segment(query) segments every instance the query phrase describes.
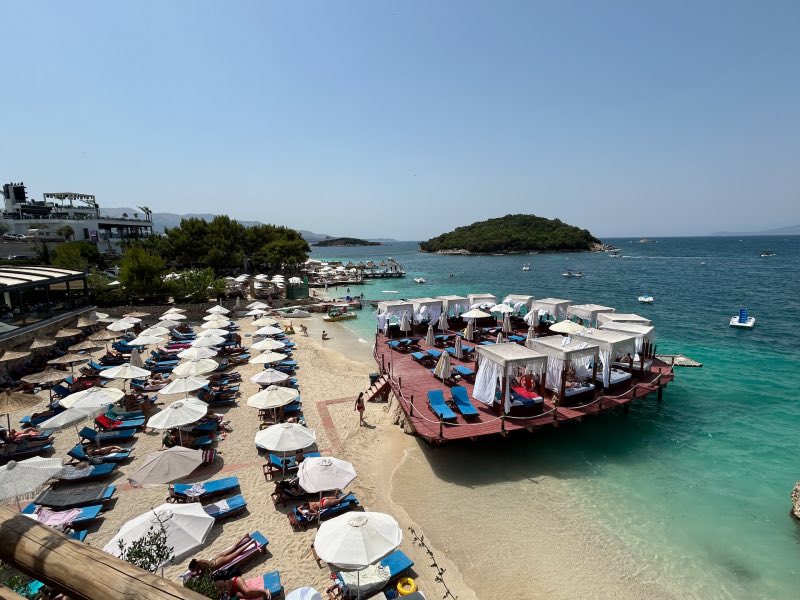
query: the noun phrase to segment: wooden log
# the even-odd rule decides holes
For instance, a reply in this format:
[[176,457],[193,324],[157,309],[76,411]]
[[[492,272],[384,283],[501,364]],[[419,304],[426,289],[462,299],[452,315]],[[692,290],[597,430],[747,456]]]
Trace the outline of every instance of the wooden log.
[[0,507],[0,559],[21,571],[64,593],[75,600],[91,600],[97,598],[108,600],[204,600],[202,596],[176,583],[149,573],[92,546],[72,540],[63,534],[40,524],[6,507]]

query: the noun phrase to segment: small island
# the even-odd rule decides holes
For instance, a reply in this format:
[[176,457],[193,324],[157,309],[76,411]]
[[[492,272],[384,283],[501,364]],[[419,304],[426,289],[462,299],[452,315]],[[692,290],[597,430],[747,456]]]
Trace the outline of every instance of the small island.
[[344,247],[367,246],[381,246],[381,242],[375,242],[367,240],[349,237],[341,237],[337,238],[330,238],[313,243],[312,246],[323,247]]
[[562,222],[558,219],[548,219],[533,215],[515,214],[474,223],[440,235],[420,244],[420,249],[425,252],[434,252],[442,254],[478,254],[501,253],[557,252],[571,252],[596,250],[601,242],[588,231]]

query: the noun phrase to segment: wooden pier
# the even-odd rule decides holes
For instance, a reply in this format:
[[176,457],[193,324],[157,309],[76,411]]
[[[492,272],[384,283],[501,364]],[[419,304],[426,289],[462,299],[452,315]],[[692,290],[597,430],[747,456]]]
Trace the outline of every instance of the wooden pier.
[[[476,439],[483,436],[506,435],[512,432],[525,431],[531,432],[542,427],[556,427],[561,424],[622,407],[626,410],[632,402],[654,393],[661,399],[663,390],[674,378],[673,367],[653,356],[650,372],[638,371],[635,367],[627,388],[616,394],[596,390],[592,398],[587,398],[585,404],[567,407],[554,405],[549,390],[544,397],[544,409],[542,414],[524,417],[501,414],[497,409],[472,400],[472,404],[479,412],[479,416],[467,419],[459,413],[455,421],[443,422],[430,408],[427,401],[427,391],[435,389],[444,390],[445,397],[449,399],[448,386],[434,377],[429,369],[413,360],[410,353],[391,349],[387,344],[387,338],[377,333],[374,357],[381,370],[388,378],[389,384],[415,434],[432,444],[440,444],[463,439]],[[453,365],[463,364],[477,372],[477,365],[474,359],[459,361],[452,358]],[[472,399],[473,384],[462,379],[458,384],[465,387]],[[422,351],[429,349],[422,340],[419,347]]]

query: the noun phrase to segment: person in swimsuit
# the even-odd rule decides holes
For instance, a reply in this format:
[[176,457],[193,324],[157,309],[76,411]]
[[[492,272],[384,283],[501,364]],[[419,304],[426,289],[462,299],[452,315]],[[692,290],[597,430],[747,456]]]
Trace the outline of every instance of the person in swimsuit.
[[298,507],[298,511],[304,516],[309,519],[316,518],[319,514],[321,510],[333,507],[339,505],[346,498],[345,494],[341,493],[334,497],[324,497],[318,502],[314,501],[305,503]]
[[271,592],[267,590],[250,589],[242,577],[237,576],[227,580],[218,580],[214,581],[214,585],[219,589],[225,590],[228,598],[260,598],[271,599]]
[[247,535],[234,545],[224,550],[219,554],[208,560],[196,558],[192,559],[189,564],[189,568],[192,573],[197,574],[211,573],[229,563],[257,546],[257,543]]
[[363,399],[364,393],[360,392],[355,402],[355,406],[354,410],[359,411],[359,426],[364,426],[364,420],[365,404]]

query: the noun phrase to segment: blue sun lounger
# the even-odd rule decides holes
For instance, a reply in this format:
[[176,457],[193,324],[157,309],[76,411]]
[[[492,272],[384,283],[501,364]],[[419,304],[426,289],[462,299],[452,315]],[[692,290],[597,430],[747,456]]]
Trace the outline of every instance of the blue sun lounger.
[[215,503],[203,506],[204,511],[216,521],[230,517],[246,509],[247,503],[242,494],[238,495],[218,501]]
[[[339,504],[321,510],[319,516],[319,520],[325,520],[344,513],[354,509],[360,505],[360,503],[354,494],[350,493],[345,496]],[[289,515],[289,519],[293,528],[297,530],[307,527],[311,523],[319,521],[316,517],[308,517],[300,512],[299,507],[295,507]]]
[[446,405],[442,390],[436,389],[427,391],[427,398],[429,405],[434,413],[443,421],[453,421],[457,419],[457,415]]
[[117,452],[104,455],[94,456],[89,456],[85,451],[81,444],[77,444],[66,454],[77,462],[85,461],[89,461],[93,459],[99,460],[103,463],[114,463],[126,460],[131,457],[132,450],[128,450],[121,452]]
[[[414,566],[414,562],[401,550],[398,549],[393,552],[376,563],[389,571],[390,578],[390,582],[405,575]],[[341,572],[337,572],[335,576],[340,585],[344,586],[345,582]],[[349,597],[354,597],[354,594],[357,595],[358,590],[349,589]]]
[[431,348],[431,349],[426,350],[426,353],[435,359],[439,359],[442,353],[442,352],[436,349]]
[[246,579],[245,582],[248,588],[259,590],[268,590],[273,598],[281,595],[284,589],[281,582],[279,571],[272,571],[259,577]]
[[[80,512],[69,524],[73,529],[87,525],[89,523],[98,517],[102,511],[103,507],[99,504],[97,505],[86,506],[80,508]],[[21,514],[32,515],[38,507],[39,505],[32,502],[31,502],[22,509]]]
[[[254,531],[245,538],[240,541],[237,547],[249,547],[246,551],[227,563],[220,565],[212,572],[212,576],[235,566],[240,565],[256,554],[264,554],[270,541],[259,531]],[[191,571],[186,571],[180,577],[184,582],[196,574]]]
[[0,464],[3,464],[11,460],[16,460],[26,458],[53,450],[53,446],[52,442],[47,444],[34,446],[18,447],[15,451],[6,453],[0,455]]
[[477,416],[481,413],[474,407],[469,399],[466,388],[462,386],[455,386],[450,389],[452,400],[459,412],[466,417],[467,416]]
[[525,337],[517,335],[511,335],[508,337],[508,341],[519,343],[521,343],[525,342]]
[[415,352],[410,354],[410,355],[414,361],[418,362],[423,362],[427,360],[432,356],[427,353],[422,351],[418,351],[420,352]]
[[62,510],[90,506],[97,504],[103,504],[111,500],[116,490],[116,486],[112,484],[106,486],[100,485],[77,488],[47,489],[40,493],[33,501],[34,504],[38,504],[53,509]]
[[469,368],[462,365],[456,365],[453,367],[453,371],[460,376],[465,379],[469,379],[475,377],[475,371]]
[[82,441],[93,443],[98,442],[102,445],[115,443],[132,439],[135,435],[136,429],[132,428],[119,429],[114,431],[106,432],[98,432],[85,427],[78,433]]
[[194,501],[198,499],[202,500],[210,497],[222,495],[239,487],[239,480],[236,476],[209,481],[202,484],[204,492],[198,496],[189,497],[186,492],[192,489],[194,484],[173,484],[169,486],[169,502],[181,502]]
[[[111,463],[102,463],[97,465],[91,465],[84,476],[76,478],[65,478],[59,477],[56,481],[67,483],[80,483],[90,481],[98,480],[109,476],[117,469],[118,465]],[[69,467],[65,467],[66,470]]]

